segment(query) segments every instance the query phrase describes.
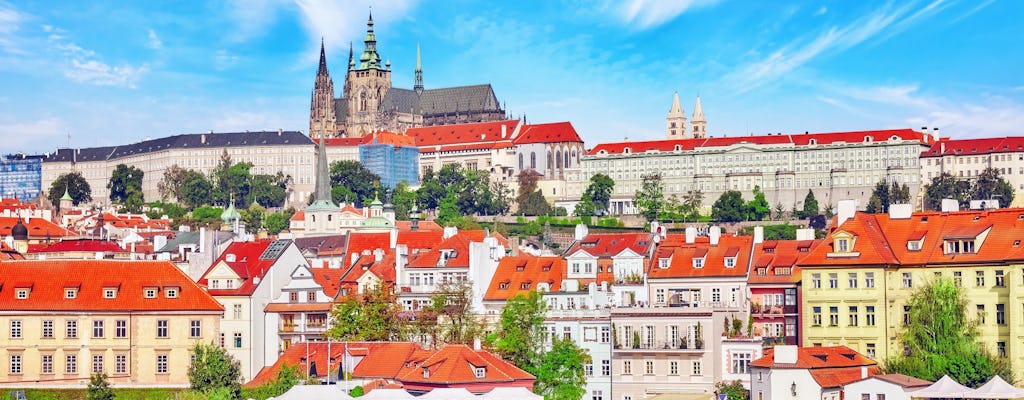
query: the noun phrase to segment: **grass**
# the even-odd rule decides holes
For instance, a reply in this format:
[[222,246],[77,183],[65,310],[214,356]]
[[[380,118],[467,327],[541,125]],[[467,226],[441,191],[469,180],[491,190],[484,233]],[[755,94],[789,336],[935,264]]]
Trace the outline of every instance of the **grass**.
[[[117,400],[163,400],[173,398],[179,392],[185,391],[187,389],[167,388],[128,388],[120,389],[113,389]],[[25,389],[26,400],[76,400],[86,398],[87,389]],[[0,399],[12,399],[11,395],[12,389],[4,389],[0,391]]]

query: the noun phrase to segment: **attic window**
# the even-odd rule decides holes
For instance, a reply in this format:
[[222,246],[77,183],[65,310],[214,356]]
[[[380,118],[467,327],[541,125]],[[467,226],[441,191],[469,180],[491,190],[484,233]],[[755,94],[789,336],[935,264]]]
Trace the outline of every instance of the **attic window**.
[[166,299],[167,298],[177,298],[179,293],[179,288],[177,287],[168,287],[164,289]]
[[736,266],[736,257],[726,257],[725,260],[725,266],[728,268],[732,268]]
[[676,151],[680,151],[682,150],[682,146],[677,144],[676,146],[675,144],[674,150]]
[[977,215],[973,217],[973,221],[977,221],[980,220],[980,215]]
[[526,265],[526,261],[523,261],[516,265],[516,271],[519,272],[523,272],[525,269]]
[[507,290],[510,286],[510,281],[507,280],[502,282],[499,285],[499,290]]
[[954,240],[948,239],[944,241],[944,254],[971,254],[975,253],[975,248],[976,244],[974,240]]
[[816,145],[817,143],[816,139],[810,139],[809,141],[809,145]]
[[623,153],[626,154],[630,154],[631,152],[631,148],[627,147],[625,149],[624,147]]
[[1021,241],[1018,239],[1013,242],[1013,246],[1015,247],[1019,247]]
[[115,288],[105,288],[104,291],[104,298],[107,299],[112,299],[116,298],[117,293],[117,289]]
[[546,272],[550,271],[552,266],[552,262],[548,262],[542,267],[542,271],[545,272]]
[[147,287],[145,288],[144,289],[144,297],[147,298],[156,298],[158,290],[156,287]]
[[530,288],[531,282],[529,281],[525,281],[527,282],[522,282],[520,286],[521,290],[527,290]]
[[757,275],[761,276],[765,276],[766,274],[766,268],[762,267],[761,267],[757,269]]
[[922,247],[922,241],[924,240],[911,240],[907,241],[907,249],[910,251],[920,251]]
[[659,268],[661,269],[665,269],[669,268],[671,259],[669,258],[660,258],[659,261]]
[[19,299],[26,299],[29,297],[30,289],[26,288],[20,288],[16,289],[16,298]]
[[867,143],[869,143],[873,141],[872,137],[868,136],[865,136],[864,138],[864,142]]
[[1018,221],[1023,220],[1024,220],[1024,214],[1019,214],[1017,218]]
[[479,379],[485,378],[486,374],[486,367],[475,367],[475,377]]
[[702,268],[704,265],[704,258],[693,258],[692,261],[693,268]]
[[778,267],[774,269],[774,274],[778,276],[782,275],[787,276],[792,274],[792,270],[791,267]]
[[77,298],[77,294],[78,290],[77,288],[65,288],[65,299],[73,299]]
[[429,378],[430,376],[430,374],[429,367],[423,367],[423,371],[422,374],[423,378]]

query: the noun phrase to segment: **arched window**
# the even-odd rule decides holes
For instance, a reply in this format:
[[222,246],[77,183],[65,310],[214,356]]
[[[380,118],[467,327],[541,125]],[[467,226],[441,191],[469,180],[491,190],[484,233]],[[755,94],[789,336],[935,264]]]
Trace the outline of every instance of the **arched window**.
[[366,111],[367,104],[366,93],[367,92],[363,91],[360,94],[359,111]]
[[550,151],[548,151],[547,154],[547,167],[549,171],[554,169],[552,155]]
[[535,152],[531,152],[530,167],[532,169],[536,169],[536,154]]
[[518,157],[519,169],[522,170],[523,170],[524,166],[524,157],[522,153],[520,153]]
[[562,155],[561,151],[556,150],[555,155],[555,164],[557,167],[561,167],[562,165]]
[[569,166],[570,168],[570,159],[569,152],[567,149],[564,153],[564,167],[568,168]]

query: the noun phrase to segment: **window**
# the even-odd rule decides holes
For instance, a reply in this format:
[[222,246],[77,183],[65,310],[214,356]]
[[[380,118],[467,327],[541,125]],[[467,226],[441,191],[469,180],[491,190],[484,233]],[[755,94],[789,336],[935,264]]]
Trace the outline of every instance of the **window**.
[[911,309],[910,306],[903,306],[903,326],[909,326],[911,317],[910,314]]
[[848,276],[848,287],[851,289],[856,289],[858,286],[858,274],[856,273],[849,273]]
[[238,332],[235,332],[233,337],[234,341],[234,347],[237,348],[241,348],[242,346],[242,334]]
[[242,305],[240,304],[234,304],[233,307],[233,319],[242,319]]
[[103,355],[92,355],[92,373],[97,374],[103,372],[104,366],[104,362]]
[[830,290],[831,289],[837,289],[838,287],[838,274],[836,273],[830,273],[828,282]]
[[298,302],[298,293],[294,291],[290,292],[289,293],[289,302],[294,303]]
[[77,296],[77,289],[75,288],[65,288],[65,299],[75,299]]
[[603,400],[603,391],[599,390],[596,390],[592,391],[592,400]]
[[190,338],[198,338],[202,336],[201,320],[190,320]]
[[660,289],[656,289],[656,298],[655,302],[659,304],[663,304],[665,303],[665,299],[666,289],[658,288]]
[[703,267],[704,259],[702,258],[693,258],[693,267],[696,268],[701,268]]
[[66,331],[65,338],[77,338],[77,321],[73,320],[66,320]]
[[858,307],[854,306],[850,306],[848,311],[849,315],[849,326],[854,327],[859,326],[859,312]]
[[727,268],[731,268],[735,267],[736,262],[736,258],[734,257],[726,257],[725,260],[725,265]]
[[955,271],[954,273],[953,271],[953,276],[954,284],[959,287],[962,286],[962,272],[960,271]]
[[838,307],[829,307],[829,313],[830,326],[838,326],[839,318],[838,311]]
[[976,271],[976,286],[979,287],[984,287],[985,285],[985,280],[984,271]]
[[865,275],[865,288],[874,288],[875,286],[874,273],[872,272],[866,272]]
[[848,253],[849,251],[849,239],[836,239],[835,242],[835,251],[838,253]]
[[115,320],[115,338],[127,338],[127,320]]
[[145,288],[144,291],[144,297],[147,298],[156,298],[158,289],[154,288]]
[[77,374],[77,355],[73,354],[67,354],[65,362],[65,374]]
[[904,272],[902,275],[902,287],[905,288],[912,288],[913,284],[912,275],[908,272]]
[[92,338],[103,338],[105,333],[104,330],[104,320],[94,320],[93,323]]
[[157,320],[157,329],[156,338],[168,338],[168,328],[169,320]]
[[49,354],[45,354],[41,356],[41,374],[53,374],[53,355]]
[[715,303],[717,303],[721,301],[721,292],[720,288],[713,288],[712,291],[712,297],[711,301]]
[[982,304],[977,304],[976,309],[977,307],[977,319],[979,324],[984,324],[986,315],[985,310],[985,306]]
[[20,288],[16,290],[16,298],[19,299],[27,299],[29,294],[29,289],[24,288]]
[[693,361],[692,369],[693,375],[698,375],[696,376],[702,375],[702,361],[698,360],[694,360],[696,361]]
[[646,361],[645,364],[645,374],[648,375],[653,375],[654,373],[654,362],[652,361]]
[[749,374],[749,365],[752,357],[751,353],[740,353],[734,352],[731,357],[732,361],[732,367],[731,372],[734,374]]
[[116,298],[116,296],[117,290],[113,288],[107,288],[105,289],[104,290],[104,298],[108,299],[112,299]]
[[610,327],[604,326],[602,328],[601,326],[600,341],[602,343],[609,343],[610,341]]
[[876,400],[886,400],[886,395],[882,393],[878,393],[877,395],[876,393]]
[[873,306],[866,306],[865,309],[866,310],[865,321],[867,326],[875,326],[875,307]]
[[602,376],[610,376],[611,372],[611,365],[610,360],[602,360],[601,363],[602,364],[601,368],[601,372]]
[[623,374],[630,375],[631,373],[631,361],[629,360],[624,360],[623,363]]
[[816,306],[812,308],[813,312],[812,313],[812,326],[821,326],[822,322],[822,310],[820,306]]
[[996,304],[996,321],[998,325],[1006,325],[1005,314],[1005,304]]
[[22,374],[22,354],[11,354],[10,357],[10,374],[14,375],[18,375]]
[[10,338],[22,338],[22,320],[10,320]]
[[872,359],[876,357],[876,345],[873,343],[867,343],[866,346],[866,353],[867,357],[872,358]]
[[1002,341],[996,342],[997,346],[997,356],[1003,358],[1007,357],[1006,348],[1006,342]]
[[995,286],[998,287],[1004,287],[1005,285],[1005,280],[1004,271],[1002,270],[996,270],[995,273]]
[[221,348],[224,348],[225,346],[225,334],[224,332],[220,332],[219,337],[219,343]]
[[311,291],[307,292],[307,302],[313,303],[311,302],[316,302],[316,291]]
[[156,372],[159,374],[164,374],[168,373],[168,355],[164,354],[161,354],[157,356]]
[[168,287],[170,288],[165,288],[165,297],[168,298],[177,298],[178,296],[178,288],[176,287]]
[[813,273],[812,276],[812,288],[815,289],[820,289],[821,287],[821,274],[819,273]]
[[125,374],[127,369],[126,366],[127,355],[115,355],[115,374]]
[[567,326],[563,326],[563,339],[567,340],[571,340],[572,338],[572,332],[571,327]]

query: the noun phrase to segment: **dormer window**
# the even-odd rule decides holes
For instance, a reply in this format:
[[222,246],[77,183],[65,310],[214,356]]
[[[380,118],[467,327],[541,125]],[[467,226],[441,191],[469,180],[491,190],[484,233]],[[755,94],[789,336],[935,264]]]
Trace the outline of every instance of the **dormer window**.
[[20,288],[16,289],[16,298],[19,299],[26,299],[29,297],[30,289],[26,288]]
[[845,239],[835,239],[835,251],[838,253],[848,253],[850,248],[849,241],[851,240],[843,238]]
[[775,275],[780,276],[786,276],[791,275],[791,268],[789,267],[778,267],[774,269],[774,271]]
[[479,379],[485,378],[486,374],[486,367],[475,367],[475,377]]
[[859,256],[858,252],[854,251],[856,238],[853,234],[845,231],[838,231],[832,235],[833,241],[832,245],[834,250],[826,255],[830,257],[854,257]]
[[809,141],[809,145],[816,145],[817,143],[816,139],[810,139]]
[[499,290],[505,290],[509,289],[510,285],[510,281],[507,280],[502,282],[499,285]]
[[975,253],[975,240],[944,240],[944,254],[970,254]]
[[430,377],[430,374],[429,367],[423,367],[422,370],[422,377],[426,379]]
[[910,251],[920,251],[922,247],[922,240],[909,240],[907,243],[907,249]]
[[107,299],[115,299],[117,295],[117,289],[115,288],[105,288],[104,290],[103,288],[104,298]]
[[757,275],[761,276],[765,276],[766,274],[766,268],[764,267],[759,267],[761,268],[757,268]]
[[65,288],[65,296],[64,294],[65,299],[73,299],[77,298],[77,294],[78,290],[77,288]]
[[692,260],[692,264],[694,268],[703,268],[704,264],[704,258],[700,257],[702,258],[693,258]]
[[177,298],[179,293],[179,288],[177,287],[169,287],[164,290],[166,299],[167,298]]
[[158,289],[154,287],[148,287],[144,288],[144,297],[147,298],[155,298],[157,297]]
[[665,269],[669,268],[671,260],[671,258],[663,258],[659,259],[659,268],[661,269]]
[[527,290],[530,288],[531,282],[529,281],[525,281],[527,282],[522,282],[520,286],[521,290]]
[[725,265],[727,268],[731,268],[735,267],[736,263],[736,257],[726,257],[725,260]]

